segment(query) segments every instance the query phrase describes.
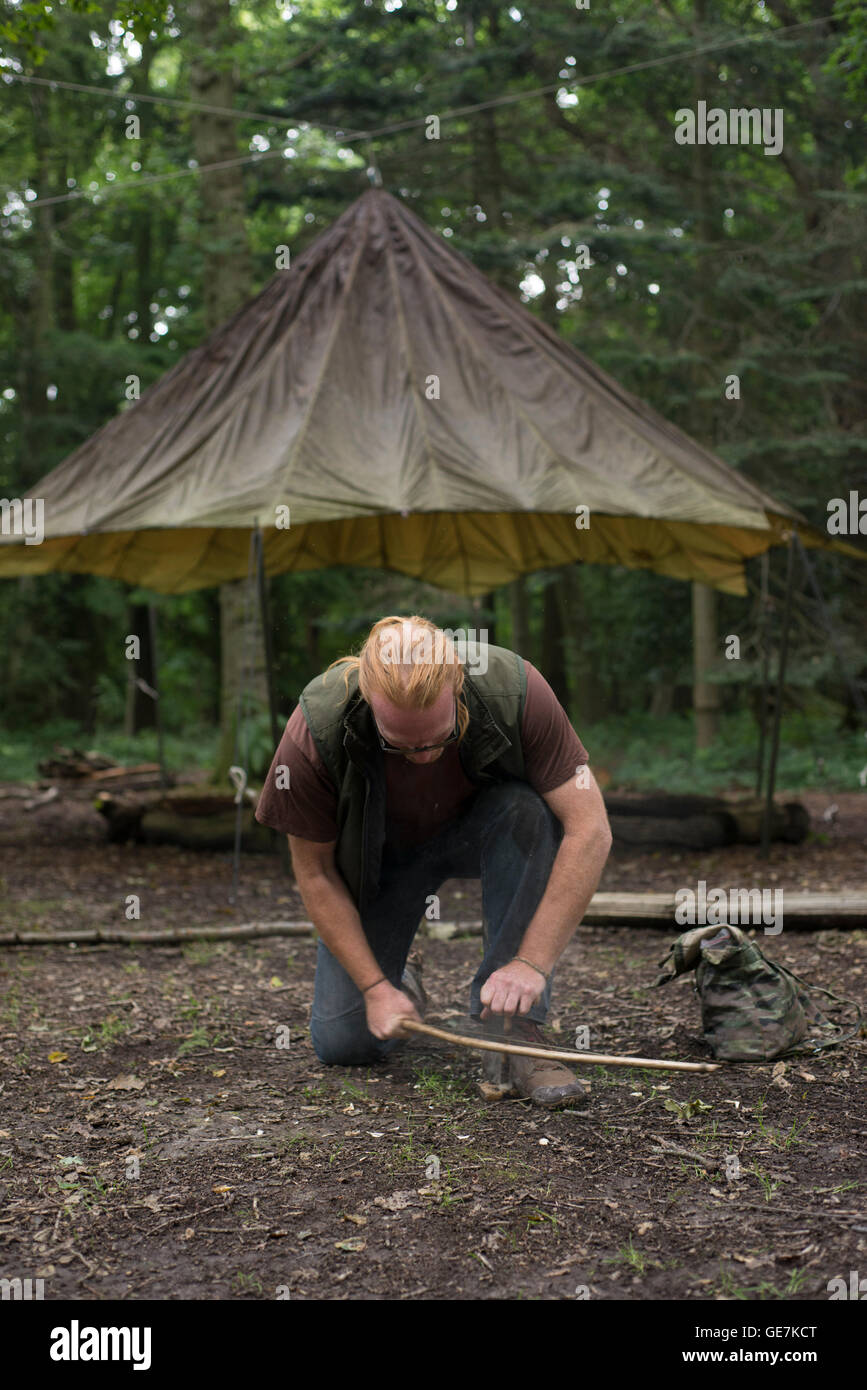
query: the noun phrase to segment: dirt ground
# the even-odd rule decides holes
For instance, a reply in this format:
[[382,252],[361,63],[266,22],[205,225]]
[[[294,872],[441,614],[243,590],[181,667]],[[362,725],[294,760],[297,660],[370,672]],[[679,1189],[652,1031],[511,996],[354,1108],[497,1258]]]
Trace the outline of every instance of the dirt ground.
[[[828,1300],[828,1281],[867,1267],[865,1040],[780,1064],[731,1066],[708,1076],[591,1068],[592,1100],[585,1109],[550,1113],[521,1100],[483,1101],[477,1055],[416,1038],[380,1067],[323,1067],[311,1049],[308,1027],[316,947],[309,939],[272,939],[243,944],[12,948],[0,952],[0,1276],[44,1278],[46,1299],[519,1299]],[[104,825],[84,797],[66,797],[31,814],[0,798],[0,927],[123,926],[126,894],[140,895],[143,927],[304,918],[303,906],[277,855],[243,858],[237,904],[230,907],[231,857],[105,843]],[[646,929],[581,927],[559,965],[548,1037],[567,1047],[587,1025],[593,1050],[692,1060],[707,1058],[690,980],[650,987],[673,932]],[[867,795],[806,795],[816,831],[806,846],[775,846],[766,865],[746,846],[704,855],[613,854],[601,888],[656,889],[695,885],[867,889]],[[787,927],[781,936],[758,939],[769,956],[867,1006],[867,931],[799,933]],[[423,940],[430,1022],[461,1023],[481,944],[476,937]],[[441,892],[443,920],[469,922],[481,916],[477,883],[452,880]]]

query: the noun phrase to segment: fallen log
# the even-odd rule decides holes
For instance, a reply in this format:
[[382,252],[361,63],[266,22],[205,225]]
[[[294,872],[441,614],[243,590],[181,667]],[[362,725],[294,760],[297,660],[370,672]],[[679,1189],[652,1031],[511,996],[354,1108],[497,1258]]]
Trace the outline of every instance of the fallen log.
[[[233,925],[219,924],[160,930],[122,928],[39,930],[15,930],[0,932],[0,946],[125,944],[170,945],[199,940],[241,940],[282,936],[315,937],[316,932],[312,922],[278,920]],[[584,925],[645,927],[682,932],[682,924],[677,924],[675,895],[671,892],[642,894],[624,893],[596,893],[583,917]],[[862,929],[867,927],[867,893],[846,892],[838,894],[786,893],[786,918],[789,926],[801,929]],[[431,924],[441,926],[453,925],[455,929],[449,936],[483,936],[483,924],[479,919],[467,922]]]
[[718,812],[728,809],[721,798],[707,795],[675,794],[652,791],[643,793],[621,794],[605,794],[604,799],[609,815],[677,819]]
[[[96,799],[96,808],[107,821],[109,843],[167,843],[185,848],[216,851],[232,850],[235,842],[236,810],[233,793],[197,788],[177,788],[171,791],[147,796],[116,796],[108,792],[101,792]],[[241,820],[241,848],[246,852],[274,852],[273,832],[253,819],[252,809],[258,799],[258,794],[248,787]]]
[[[140,821],[137,839],[144,844],[173,844],[185,848],[214,851],[226,851],[234,848],[236,829],[236,811],[234,807],[217,815],[199,816],[182,815],[159,807],[146,810]],[[241,819],[241,847],[244,852],[274,853],[273,831],[255,820],[251,808],[243,808]]]
[[67,945],[179,945],[187,942],[213,940],[247,940],[270,937],[297,936],[312,937],[317,934],[311,922],[275,922],[178,928],[171,930],[132,929],[126,928],[67,929],[50,931],[16,930],[0,932],[0,946]]
[[667,846],[700,850],[715,849],[735,842],[737,831],[733,818],[726,813],[715,813],[676,818],[632,815],[625,816],[617,815],[609,817],[615,848],[619,846],[641,847],[654,846]]
[[[633,846],[674,846],[683,848],[710,849],[733,843],[760,843],[765,802],[756,798],[719,798],[687,795],[681,796],[654,792],[640,795],[609,795],[604,798],[615,842]],[[810,814],[800,802],[791,801],[783,803],[774,802],[770,830],[770,840],[801,844],[807,837],[810,829]]]
[[[803,843],[810,831],[810,817],[806,807],[796,801],[774,803],[770,828],[770,840],[796,844]],[[762,822],[765,804],[758,799],[730,805],[729,810],[735,821],[738,843],[757,844],[761,841]]]

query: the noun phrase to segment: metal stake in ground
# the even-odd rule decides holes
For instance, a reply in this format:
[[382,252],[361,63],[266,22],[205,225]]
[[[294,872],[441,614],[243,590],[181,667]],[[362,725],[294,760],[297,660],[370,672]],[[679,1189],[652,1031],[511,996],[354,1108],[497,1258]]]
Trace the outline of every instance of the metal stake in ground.
[[450,1032],[405,1018],[402,1023],[402,1030],[423,1034],[473,1049],[535,1057],[543,1059],[586,1064],[704,1073],[711,1073],[719,1069],[719,1064],[706,1062],[697,1063],[644,1058],[620,1055],[597,1054],[544,1048],[528,1045],[483,1040]]

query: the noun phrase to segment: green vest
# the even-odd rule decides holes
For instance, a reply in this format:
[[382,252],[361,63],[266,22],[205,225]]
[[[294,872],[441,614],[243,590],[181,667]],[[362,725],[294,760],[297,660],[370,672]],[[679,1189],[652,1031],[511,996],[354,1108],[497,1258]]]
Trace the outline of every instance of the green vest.
[[[386,821],[384,758],[369,705],[359,694],[357,669],[348,670],[339,665],[313,679],[301,693],[299,703],[319,753],[338,793],[335,861],[360,911],[378,894]],[[507,649],[488,645],[486,673],[471,676],[466,666],[463,693],[470,717],[465,735],[458,745],[460,761],[467,778],[480,788],[499,782],[524,779],[524,762],[520,734],[526,689],[526,670],[523,659]]]

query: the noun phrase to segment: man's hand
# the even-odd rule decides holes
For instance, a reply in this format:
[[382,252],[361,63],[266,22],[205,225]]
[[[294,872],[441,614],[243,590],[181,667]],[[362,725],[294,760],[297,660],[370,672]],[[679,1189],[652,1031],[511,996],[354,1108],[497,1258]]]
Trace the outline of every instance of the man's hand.
[[492,1014],[503,1014],[513,1016],[516,1012],[526,1016],[545,988],[545,980],[538,971],[520,961],[512,961],[489,976],[480,993],[480,1000],[484,1007],[480,1019],[485,1020]]
[[367,1024],[371,1033],[380,1040],[401,1036],[400,1027],[402,1019],[409,1018],[422,1022],[415,1007],[406,994],[395,988],[387,981],[383,980],[364,994]]

